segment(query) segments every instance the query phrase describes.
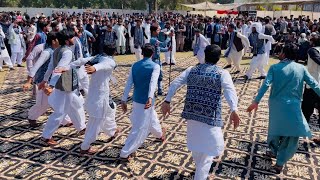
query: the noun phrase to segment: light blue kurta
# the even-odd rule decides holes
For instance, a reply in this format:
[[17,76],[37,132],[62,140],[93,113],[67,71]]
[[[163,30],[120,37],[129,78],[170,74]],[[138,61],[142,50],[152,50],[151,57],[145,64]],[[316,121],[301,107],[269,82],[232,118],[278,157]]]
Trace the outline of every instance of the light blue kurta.
[[271,66],[268,72],[268,74],[264,82],[259,91],[255,101],[259,103],[261,99],[271,85],[271,91],[269,99],[269,123],[268,136],[282,136],[305,137],[311,137],[310,129],[302,112],[301,108],[301,104],[303,95],[304,83],[305,81],[320,97],[320,88],[318,84],[309,73],[304,66],[291,61],[284,60],[277,64]]

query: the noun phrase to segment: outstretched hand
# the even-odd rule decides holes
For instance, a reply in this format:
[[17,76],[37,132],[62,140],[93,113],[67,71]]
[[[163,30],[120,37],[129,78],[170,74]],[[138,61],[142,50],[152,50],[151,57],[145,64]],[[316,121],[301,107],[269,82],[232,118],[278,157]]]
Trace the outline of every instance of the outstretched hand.
[[42,81],[38,86],[38,90],[41,90],[45,88],[47,83],[46,81]]
[[95,71],[96,73],[96,71],[95,67],[90,65],[86,65],[85,67],[85,71],[86,69],[87,74],[93,74]]
[[26,82],[23,86],[23,91],[26,92],[27,91],[31,88],[31,84],[27,82],[27,84]]

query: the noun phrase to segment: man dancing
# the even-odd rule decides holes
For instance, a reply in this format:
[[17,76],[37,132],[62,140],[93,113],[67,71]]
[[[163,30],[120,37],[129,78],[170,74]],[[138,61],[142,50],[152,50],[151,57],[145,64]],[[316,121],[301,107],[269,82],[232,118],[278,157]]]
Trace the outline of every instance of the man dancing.
[[[49,117],[42,134],[43,140],[45,142],[49,145],[55,145],[58,143],[51,138],[55,132],[66,115],[69,115],[76,129],[81,129],[80,134],[84,133],[85,127],[85,114],[83,106],[83,99],[80,94],[78,87],[78,79],[76,71],[72,70],[64,74],[58,73],[53,73],[48,87],[46,87],[44,92],[48,95],[50,95],[48,100],[50,105],[54,111]],[[53,56],[49,64],[47,72],[52,72],[57,67],[65,67],[74,61],[74,56],[72,51],[70,48],[74,43],[74,35],[75,35],[73,31],[64,30],[59,32],[57,36],[59,41],[60,47],[54,51]]]
[[252,31],[252,32],[249,36],[250,45],[252,46],[253,50],[252,49],[253,57],[251,61],[249,69],[244,77],[246,79],[251,79],[253,74],[257,67],[260,73],[260,77],[257,78],[260,79],[265,79],[266,73],[263,66],[267,65],[268,59],[266,58],[268,58],[266,50],[266,46],[265,39],[269,41],[269,43],[275,42],[272,36],[266,35],[262,33],[262,24],[258,22],[251,25]]
[[85,69],[88,74],[92,74],[87,99],[86,97],[85,108],[89,115],[89,120],[87,126],[83,143],[82,142],[80,154],[94,154],[97,150],[91,148],[90,146],[97,138],[100,132],[103,131],[107,135],[113,138],[116,136],[119,131],[115,121],[116,105],[109,97],[110,92],[109,87],[109,82],[113,71],[116,66],[113,56],[116,52],[116,48],[111,45],[104,45],[104,53],[93,58],[83,58],[73,62],[65,68],[59,68],[55,70],[55,73],[61,73],[70,70],[71,67],[75,69],[86,64]]
[[[168,41],[169,43],[170,38],[166,38],[168,39],[164,42],[160,42],[158,39],[158,36],[160,32],[160,28],[158,24],[153,24],[150,29],[151,29],[151,33],[152,37],[151,36],[150,44],[154,47],[154,51],[155,51],[152,56],[152,61],[153,61],[158,64],[159,64],[160,68],[160,74],[158,80],[158,95],[163,95],[162,81],[163,77],[162,73],[160,56],[160,52],[166,52],[171,51],[171,47],[167,47]],[[171,33],[170,32],[169,37],[173,37],[173,33]]]
[[230,121],[234,122],[234,129],[239,126],[240,119],[237,113],[237,107],[238,99],[232,79],[229,72],[220,68],[215,64],[220,60],[221,51],[220,47],[216,45],[208,45],[205,50],[205,63],[187,69],[173,81],[170,87],[165,101],[162,105],[162,111],[165,117],[170,113],[170,103],[172,98],[178,89],[185,84],[187,85],[187,91],[184,109],[181,116],[187,120],[187,145],[189,150],[192,151],[192,155],[196,164],[195,180],[203,180],[207,178],[214,157],[221,155],[224,149],[224,142],[222,130],[223,123],[221,105],[222,97],[222,90],[224,90],[224,95],[231,109]]
[[223,68],[226,68],[224,69],[231,68],[232,61],[236,68],[236,72],[234,73],[240,73],[241,69],[240,66],[240,62],[244,53],[244,47],[249,47],[249,41],[247,37],[238,32],[235,32],[235,25],[233,24],[229,24],[228,29],[229,40],[229,44],[224,56],[225,56],[228,63],[228,65]]
[[248,107],[247,111],[257,110],[259,103],[267,90],[271,85],[271,91],[269,99],[269,120],[268,137],[267,142],[271,151],[266,154],[267,156],[276,158],[276,163],[271,170],[275,173],[280,174],[284,166],[294,155],[298,148],[299,142],[299,137],[311,137],[310,129],[301,110],[301,101],[303,94],[304,81],[315,91],[315,93],[320,97],[320,88],[318,84],[303,65],[298,64],[294,62],[297,50],[297,46],[292,43],[289,43],[284,47],[280,56],[281,62],[271,66],[268,72],[267,76],[258,93],[258,94],[252,104]]
[[[144,57],[143,59],[133,64],[132,68],[127,81],[122,99],[121,105],[124,113],[126,113],[127,109],[127,99],[132,86],[134,86],[133,97],[133,106],[132,113],[130,119],[132,124],[132,128],[129,134],[124,146],[121,151],[120,158],[123,160],[127,160],[132,157],[134,152],[141,146],[144,141],[148,136],[150,132],[157,138],[162,141],[166,140],[165,139],[165,134],[162,130],[154,106],[155,101],[154,96],[156,89],[157,82],[160,74],[160,66],[156,63],[151,60],[152,55],[156,52],[154,48],[151,44],[146,44],[143,49],[143,53]],[[150,31],[153,31],[154,26],[152,26]]]

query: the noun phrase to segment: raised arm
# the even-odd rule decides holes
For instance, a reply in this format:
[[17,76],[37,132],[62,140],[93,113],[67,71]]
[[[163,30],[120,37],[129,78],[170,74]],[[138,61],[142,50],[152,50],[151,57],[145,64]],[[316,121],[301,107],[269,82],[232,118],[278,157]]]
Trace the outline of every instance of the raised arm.
[[224,70],[221,76],[221,82],[222,88],[224,91],[224,97],[225,97],[230,108],[232,112],[238,110],[238,100],[237,93],[234,86],[231,76],[228,71],[226,71]]
[[190,67],[187,69],[178,76],[171,84],[169,88],[168,93],[165,100],[168,102],[171,102],[172,97],[175,95],[176,91],[184,85],[187,84],[187,79],[190,72],[192,68],[193,67]]
[[258,94],[255,99],[254,102],[257,102],[255,103],[259,104],[261,100],[265,93],[272,84],[273,80],[273,69],[272,67],[274,66],[271,66],[268,72],[267,76],[258,92]]

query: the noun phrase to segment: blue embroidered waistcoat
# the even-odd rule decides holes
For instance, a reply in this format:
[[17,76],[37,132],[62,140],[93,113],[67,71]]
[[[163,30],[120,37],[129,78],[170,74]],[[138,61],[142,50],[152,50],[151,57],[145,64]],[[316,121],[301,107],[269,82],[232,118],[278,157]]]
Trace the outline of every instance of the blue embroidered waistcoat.
[[221,127],[223,126],[223,121],[221,115],[221,98],[222,94],[221,79],[222,69],[215,65],[209,64],[201,64],[192,68],[187,78],[187,92],[186,96],[185,105],[182,113],[182,117],[188,120],[193,120],[208,124],[212,126]]
[[43,51],[48,51],[50,54],[50,58],[39,68],[34,77],[34,83],[38,84],[42,82],[45,74],[48,68],[48,66],[52,57],[53,51],[53,49],[52,48],[48,48]]
[[147,101],[148,100],[149,86],[154,67],[155,67],[156,63],[155,63],[150,59],[145,58],[135,63],[132,67],[132,73],[134,88],[133,97],[133,101],[141,104],[145,104]]
[[251,33],[248,38],[250,42],[250,44],[253,48],[252,52],[254,56],[258,55],[259,54],[264,54],[265,52],[264,43],[264,39],[259,39],[259,33]]

